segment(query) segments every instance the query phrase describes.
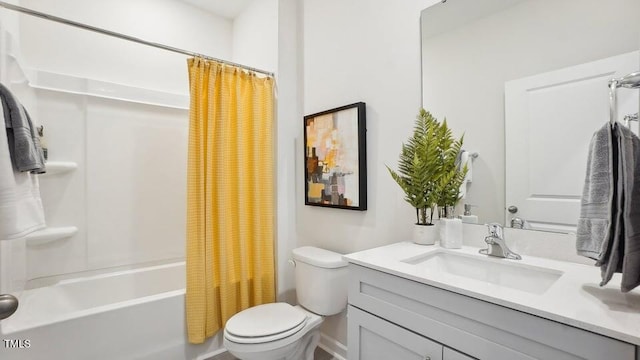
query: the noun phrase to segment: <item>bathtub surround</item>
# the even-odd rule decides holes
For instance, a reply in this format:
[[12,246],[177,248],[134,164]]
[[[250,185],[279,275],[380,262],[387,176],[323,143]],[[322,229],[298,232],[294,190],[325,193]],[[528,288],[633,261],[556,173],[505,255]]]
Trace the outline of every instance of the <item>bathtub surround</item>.
[[156,360],[197,359],[204,349],[184,345],[185,329],[185,292],[184,261],[168,264],[129,270],[111,271],[58,281],[53,285],[20,291],[20,304],[17,313],[1,322],[2,339],[29,339],[32,345],[27,349],[5,348],[0,342],[0,358],[15,360],[54,359],[91,359],[110,360],[119,359]]
[[[188,78],[184,67],[185,57],[70,28],[6,11],[1,11],[0,30],[11,30],[11,35],[3,33],[0,73],[22,91],[16,92],[35,119],[43,119],[54,162],[76,162],[77,170],[62,174],[47,174],[40,182],[47,221],[55,227],[77,226],[77,235],[54,243],[32,246],[21,240],[0,243],[1,266],[11,265],[11,272],[2,271],[1,283],[17,292],[26,287],[51,286],[61,278],[80,278],[127,269],[137,269],[184,259],[184,249],[186,142],[188,130]],[[296,82],[295,65],[291,65],[292,50],[279,43],[285,31],[278,23],[284,18],[283,11],[296,12],[290,1],[259,1],[261,8],[251,13],[265,17],[261,11],[268,7],[273,21],[260,23],[223,18],[178,1],[168,0],[99,2],[22,0],[20,5],[86,23],[272,71],[289,78],[289,82],[279,82],[279,95],[298,93],[288,85]],[[94,309],[78,313],[80,324],[62,321],[52,327],[24,329],[20,336],[38,338],[39,348],[49,348],[49,353],[38,356],[34,346],[23,354],[26,359],[45,357],[66,349],[65,358],[124,359],[133,354],[155,353],[152,359],[200,359],[221,350],[221,337],[214,337],[199,345],[186,344],[183,292],[172,297],[170,307],[156,306],[143,297],[136,297],[118,304],[129,319],[132,313],[149,314],[148,328],[130,324],[113,329],[120,317],[109,314],[88,316]],[[286,260],[295,244],[295,235],[284,227],[278,234],[281,272],[279,291],[291,291],[293,281]],[[293,180],[293,151],[289,151],[290,137],[282,137],[278,162],[286,191],[279,192],[278,198],[294,198],[287,183],[289,168]],[[109,343],[125,344],[122,353],[79,348],[74,344],[82,335],[72,331],[77,326],[85,331],[89,344],[107,340],[109,335],[120,334]],[[248,43],[236,44],[235,37],[243,28],[243,38],[258,42],[267,37],[280,44],[266,55],[260,47],[236,57],[237,50]],[[298,125],[297,108],[287,101],[278,107],[279,116],[292,121],[281,121],[278,126],[288,130],[293,124]],[[104,329],[90,335],[86,330],[95,326]],[[294,216],[281,216],[284,226]],[[24,78],[20,68],[35,76]],[[71,302],[83,295],[74,292]],[[168,323],[159,324],[158,319],[165,317]],[[62,331],[59,337],[45,335]],[[296,207],[284,205],[287,212]],[[287,31],[286,36],[295,35],[295,31]],[[0,358],[7,354],[2,348]]]
[[215,334],[235,314],[246,308],[275,301],[274,236],[274,145],[273,141],[274,81],[273,77],[261,77],[239,68],[200,58],[188,59],[190,87],[190,121],[187,182],[187,277],[186,303],[188,338],[191,343],[198,344]]
[[[48,174],[39,180],[47,225],[55,227],[77,226],[78,234],[54,244],[26,247],[26,279],[56,276],[129,265],[136,266],[184,258],[186,144],[188,131],[188,77],[184,69],[186,57],[8,11],[3,9],[0,24],[3,36],[1,56],[3,83],[8,81],[33,118],[45,127],[48,144],[52,148],[50,161],[75,162],[77,170],[64,174]],[[56,1],[22,0],[19,5],[127,34],[231,59],[231,20],[222,18],[180,2],[170,0],[102,3],[73,0]],[[207,40],[193,33],[206,34]]]

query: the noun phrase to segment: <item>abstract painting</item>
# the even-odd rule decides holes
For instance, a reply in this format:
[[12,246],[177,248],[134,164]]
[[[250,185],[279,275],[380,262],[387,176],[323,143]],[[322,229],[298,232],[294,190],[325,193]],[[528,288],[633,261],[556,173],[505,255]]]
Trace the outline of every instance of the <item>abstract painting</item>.
[[357,210],[367,210],[366,167],[366,122],[365,103],[361,102],[310,115],[304,116],[305,172],[305,205]]

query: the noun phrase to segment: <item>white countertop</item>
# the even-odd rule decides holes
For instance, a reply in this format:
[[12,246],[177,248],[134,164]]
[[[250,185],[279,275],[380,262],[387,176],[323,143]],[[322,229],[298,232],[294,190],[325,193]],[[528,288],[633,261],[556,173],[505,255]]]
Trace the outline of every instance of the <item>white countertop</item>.
[[[523,260],[510,260],[479,255],[478,248],[464,246],[462,249],[445,249],[434,245],[430,246],[418,245],[411,242],[401,242],[350,254],[343,256],[346,261],[422,283],[500,305],[586,330],[640,346],[640,287],[624,295],[620,290],[620,274],[616,274],[606,286],[600,287],[600,269],[596,267],[523,255]],[[562,272],[561,277],[542,294],[536,294],[451,274],[440,272],[430,272],[402,260],[432,253],[442,251],[484,257],[493,262],[513,262],[519,265],[540,267]]]

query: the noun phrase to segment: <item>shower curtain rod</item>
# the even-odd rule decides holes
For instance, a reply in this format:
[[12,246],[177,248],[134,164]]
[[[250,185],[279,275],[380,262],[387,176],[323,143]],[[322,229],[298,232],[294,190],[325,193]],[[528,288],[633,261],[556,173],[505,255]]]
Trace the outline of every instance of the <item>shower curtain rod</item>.
[[238,67],[254,72],[263,74],[272,77],[275,75],[271,72],[267,71],[228,61],[190,51],[185,50],[145,40],[135,37],[112,31],[77,22],[63,18],[40,12],[30,9],[0,1],[0,7],[48,20],[94,32],[153,47],[165,50],[190,56],[203,58]]

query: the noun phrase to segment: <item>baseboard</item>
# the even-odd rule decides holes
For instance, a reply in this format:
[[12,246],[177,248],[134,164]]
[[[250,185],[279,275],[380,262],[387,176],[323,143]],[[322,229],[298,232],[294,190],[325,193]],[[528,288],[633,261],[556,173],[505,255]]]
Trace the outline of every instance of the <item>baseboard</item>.
[[227,352],[227,351],[224,347],[219,349],[218,350],[212,351],[208,353],[197,356],[196,360],[209,360],[214,357]]
[[[347,347],[335,339],[322,333],[321,334],[321,338],[318,346],[331,355],[337,360],[347,360]],[[225,348],[222,348],[197,357],[197,360],[210,360],[214,357],[222,354],[227,352]]]
[[321,338],[318,346],[338,360],[347,360],[347,346],[346,346],[335,339],[321,332]]

